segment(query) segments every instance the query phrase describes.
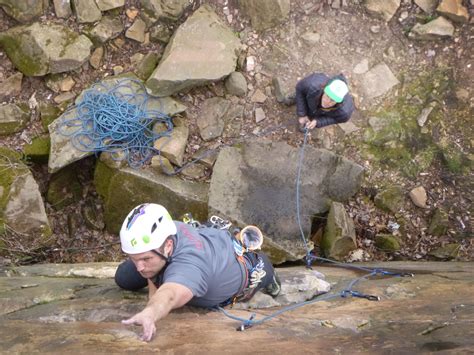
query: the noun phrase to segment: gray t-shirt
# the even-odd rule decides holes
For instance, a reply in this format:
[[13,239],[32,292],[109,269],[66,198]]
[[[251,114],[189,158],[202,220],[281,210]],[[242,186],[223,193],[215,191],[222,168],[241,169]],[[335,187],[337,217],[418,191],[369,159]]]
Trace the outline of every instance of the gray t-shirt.
[[220,304],[236,294],[241,288],[244,281],[245,270],[235,257],[231,235],[228,231],[211,228],[195,228],[182,222],[175,222],[177,229],[177,234],[170,264],[166,268],[164,272],[162,282],[174,282],[185,286],[191,290],[194,296],[188,304],[200,307],[211,307]]

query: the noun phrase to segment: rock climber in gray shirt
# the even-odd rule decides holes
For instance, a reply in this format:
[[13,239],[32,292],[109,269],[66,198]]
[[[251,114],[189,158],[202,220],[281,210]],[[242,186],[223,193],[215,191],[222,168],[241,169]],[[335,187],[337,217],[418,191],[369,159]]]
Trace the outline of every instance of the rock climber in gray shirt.
[[116,283],[121,287],[128,290],[137,290],[149,286],[149,299],[145,309],[122,323],[127,324],[135,324],[143,326],[142,340],[150,341],[156,332],[156,322],[163,318],[173,309],[181,307],[187,304],[200,307],[212,307],[229,304],[238,300],[249,300],[259,289],[275,297],[280,292],[280,283],[267,256],[261,253],[249,252],[239,255],[235,246],[238,241],[228,231],[210,227],[195,228],[188,224],[173,221],[167,210],[162,206],[150,203],[138,206],[130,212],[124,221],[120,233],[122,250],[129,255],[129,259],[120,265],[115,276]]

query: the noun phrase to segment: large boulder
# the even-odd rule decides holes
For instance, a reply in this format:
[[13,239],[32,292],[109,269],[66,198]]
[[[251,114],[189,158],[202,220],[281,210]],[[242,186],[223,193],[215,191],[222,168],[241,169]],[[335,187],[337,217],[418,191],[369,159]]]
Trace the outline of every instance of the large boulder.
[[147,87],[152,95],[161,97],[168,96],[186,89],[207,84],[211,82],[223,79],[235,70],[240,41],[234,34],[230,28],[223,24],[213,10],[204,4],[178,28],[166,48],[160,63],[147,82]]
[[239,4],[244,13],[251,18],[252,27],[258,31],[267,29],[272,27],[287,20],[290,9],[290,0],[239,0]]
[[[251,224],[258,226],[265,235],[264,249],[276,264],[289,260],[297,260],[304,256],[306,252],[300,234],[296,211],[296,182],[299,150],[281,142],[250,141],[235,147],[227,147],[222,149],[214,166],[209,193],[209,214],[216,214],[232,221],[239,226]],[[300,188],[300,208],[302,216],[302,227],[306,236],[310,233],[312,215],[327,212],[332,200],[343,202],[355,194],[360,185],[363,171],[362,167],[342,157],[328,151],[307,146],[301,173]]]
[[[48,165],[49,171],[52,173],[57,171],[63,167],[92,154],[94,152],[84,151],[76,147],[71,137],[77,129],[77,127],[69,127],[65,123],[73,117],[78,117],[77,108],[75,107],[62,115],[48,126],[51,138],[51,150]],[[185,111],[186,107],[177,101],[169,97],[161,98],[148,97],[146,104],[146,110],[157,110],[169,116],[172,116]],[[128,77],[118,77],[107,79],[97,85],[96,88],[100,93],[113,86],[120,84],[119,92],[128,94],[132,90],[140,90],[135,83],[137,79],[135,75]],[[76,100],[76,105],[82,100],[83,96],[81,94]]]
[[19,247],[23,246],[31,250],[50,243],[51,230],[39,188],[39,187],[28,168],[20,159],[20,154],[5,148],[0,148],[0,164],[3,168],[0,178],[0,234],[5,234],[5,239],[10,240],[15,247]]
[[35,23],[29,26],[18,26],[0,34],[0,44],[4,49],[10,59],[17,68],[24,74],[28,76],[41,76],[51,73],[59,73],[77,69],[89,59],[92,43],[86,36],[77,34],[64,26],[56,24],[43,24]]
[[174,219],[178,218],[189,211],[196,220],[207,220],[207,202],[208,186],[203,183],[185,181],[175,176],[169,176],[161,174],[151,169],[137,170],[126,168],[118,170],[112,169],[99,162],[96,169],[94,180],[97,189],[105,202],[105,219],[106,227],[109,232],[116,233],[120,230],[122,223],[128,212],[138,205],[147,202],[153,202],[161,204],[167,208]]
[[0,0],[0,7],[10,16],[16,20],[21,23],[26,23],[44,14],[45,11],[48,7],[48,0]]

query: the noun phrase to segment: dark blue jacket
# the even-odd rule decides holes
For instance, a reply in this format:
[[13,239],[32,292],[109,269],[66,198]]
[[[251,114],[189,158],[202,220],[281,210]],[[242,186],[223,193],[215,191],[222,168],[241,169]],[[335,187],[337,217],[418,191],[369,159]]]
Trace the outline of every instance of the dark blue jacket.
[[297,116],[302,117],[307,116],[311,120],[317,119],[317,127],[319,128],[333,124],[343,123],[348,121],[354,110],[354,105],[352,96],[348,93],[344,98],[343,102],[337,104],[333,107],[327,109],[321,108],[321,99],[324,88],[330,80],[339,79],[347,83],[346,78],[341,74],[330,79],[327,75],[320,73],[313,73],[298,82],[296,86],[296,98]]

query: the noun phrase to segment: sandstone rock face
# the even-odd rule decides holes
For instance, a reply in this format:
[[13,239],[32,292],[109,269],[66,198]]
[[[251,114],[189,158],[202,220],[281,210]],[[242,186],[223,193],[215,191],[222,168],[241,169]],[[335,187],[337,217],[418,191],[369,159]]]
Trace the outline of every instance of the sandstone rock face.
[[290,10],[290,0],[239,0],[239,3],[244,13],[245,13],[250,17],[253,28],[259,31],[272,27],[286,20]]
[[[126,319],[144,308],[147,295],[146,291],[134,293],[120,290],[111,278],[118,263],[102,263],[83,265],[39,265],[20,267],[2,272],[0,278],[0,345],[5,353],[34,353],[40,348],[42,352],[111,354],[125,352],[149,352],[182,353],[206,352],[211,354],[232,353],[254,353],[256,349],[267,349],[269,342],[282,353],[314,353],[316,349],[324,353],[329,349],[337,349],[343,354],[362,353],[404,353],[434,352],[442,348],[457,353],[469,353],[474,345],[474,330],[470,322],[474,315],[473,308],[466,304],[474,292],[474,285],[470,263],[445,262],[441,263],[429,262],[417,263],[393,263],[357,264],[387,270],[401,270],[415,273],[415,277],[380,278],[358,283],[353,290],[382,297],[380,302],[371,302],[364,299],[337,297],[339,290],[346,288],[350,280],[363,275],[347,269],[315,265],[312,272],[325,275],[327,281],[334,285],[334,291],[316,298],[315,301],[333,296],[330,300],[305,305],[250,328],[243,333],[235,332],[242,322],[227,318],[222,313],[187,307],[172,312],[157,324],[159,331],[148,345],[138,339],[143,329],[121,324],[121,319]],[[298,289],[297,281],[310,272],[300,267],[278,269],[284,292],[293,286]],[[254,312],[227,308],[228,313],[248,320]],[[264,311],[266,316],[282,308]],[[263,314],[257,313],[255,320],[263,319]],[[246,341],[234,341],[243,334]],[[309,291],[303,289],[298,293],[303,295]]]
[[0,7],[10,16],[16,20],[21,23],[26,23],[42,15],[48,7],[48,0],[0,0]]
[[240,46],[240,41],[227,26],[223,25],[212,9],[206,6],[202,6],[179,27],[168,44],[162,59],[160,63],[147,82],[147,86],[151,94],[159,97],[168,96],[186,89],[206,84],[210,82],[220,80],[227,76],[235,70],[237,58],[237,51]]
[[49,73],[58,73],[70,71],[78,68],[89,59],[92,43],[85,35],[79,35],[66,27],[54,24],[47,25],[35,23],[29,26],[23,26],[15,27],[5,32],[0,34],[0,41],[10,59],[19,70],[24,74],[28,76],[42,76]]
[[[295,191],[299,150],[281,142],[250,141],[237,147],[227,147],[221,150],[214,167],[209,194],[209,213],[221,216],[234,222],[241,227],[250,224],[257,225],[265,235],[264,249],[276,264],[288,260],[298,260],[306,254],[300,235],[296,212],[296,195]],[[301,172],[300,203],[302,214],[302,229],[307,236],[311,225],[311,216],[328,211],[331,200],[344,202],[358,190],[364,168],[343,158],[323,149],[315,149],[308,146],[305,152],[305,158]]]

